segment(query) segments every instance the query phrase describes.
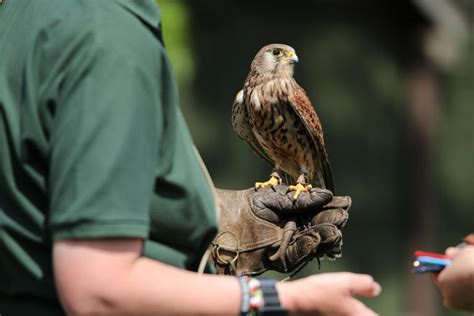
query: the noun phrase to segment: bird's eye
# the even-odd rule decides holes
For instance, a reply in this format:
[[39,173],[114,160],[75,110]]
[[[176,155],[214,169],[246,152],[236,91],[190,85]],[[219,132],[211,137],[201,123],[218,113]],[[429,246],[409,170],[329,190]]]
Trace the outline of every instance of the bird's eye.
[[273,49],[273,51],[272,52],[274,56],[278,56],[281,55],[281,50],[279,49]]

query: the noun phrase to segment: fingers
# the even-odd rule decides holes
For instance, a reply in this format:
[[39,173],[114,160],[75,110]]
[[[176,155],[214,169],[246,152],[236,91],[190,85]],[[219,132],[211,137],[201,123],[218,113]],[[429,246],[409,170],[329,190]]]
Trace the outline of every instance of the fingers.
[[381,290],[380,286],[371,276],[344,272],[338,272],[315,275],[295,281],[276,284],[282,306],[284,306],[291,312],[296,312],[311,313],[323,316],[345,315],[348,316],[371,316],[378,315],[353,296],[360,295],[368,297],[372,297],[378,295]]
[[309,192],[304,192],[306,191],[301,192],[297,200],[294,201],[292,192],[286,196],[292,201],[292,208],[297,209],[314,211],[322,208],[326,204],[330,202],[333,196],[331,192],[327,190],[319,189],[313,189]]
[[355,299],[351,299],[353,300],[349,303],[350,305],[350,315],[359,316],[376,316],[379,314],[377,314],[366,306],[366,305],[359,301]]
[[451,257],[455,257],[461,249],[461,248],[454,247],[450,247],[448,248],[447,248],[445,252],[447,256]]
[[254,191],[248,190],[248,194],[251,194],[252,203],[259,209],[266,208],[274,211],[281,212],[287,215],[294,215],[303,214],[309,212],[314,212],[322,209],[324,205],[331,201],[332,197],[332,193],[330,191],[321,189],[313,189],[309,192],[301,192],[296,202],[293,197],[294,192],[287,192],[288,186],[284,185],[278,185],[273,188],[265,188]]
[[348,220],[350,214],[346,211],[338,208],[339,209],[328,209],[321,212],[317,214],[312,218],[311,223],[313,225],[317,225],[323,223],[330,223],[334,225],[339,228],[343,228]]
[[435,273],[431,273],[431,277],[432,281],[433,282],[435,286],[439,288],[439,282],[438,280],[439,272],[433,272]]
[[330,202],[324,206],[324,209],[342,209],[349,210],[350,206],[351,208],[352,201],[350,197],[351,196],[334,196]]
[[348,275],[348,280],[350,283],[350,291],[352,296],[358,295],[366,297],[373,297],[378,296],[381,292],[381,287],[370,275],[358,274],[352,274],[352,273]]

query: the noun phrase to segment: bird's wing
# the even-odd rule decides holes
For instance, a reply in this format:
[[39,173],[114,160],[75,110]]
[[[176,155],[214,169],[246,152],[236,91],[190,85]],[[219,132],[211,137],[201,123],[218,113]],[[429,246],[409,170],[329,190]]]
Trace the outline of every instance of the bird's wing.
[[331,167],[325,147],[322,128],[320,121],[304,89],[298,86],[294,94],[289,97],[289,103],[302,121],[312,138],[319,162],[324,182],[319,184],[335,193],[335,187],[332,175]]
[[240,138],[246,141],[250,146],[254,152],[264,159],[274,167],[274,161],[268,156],[259,143],[256,138],[253,132],[250,124],[246,107],[243,101],[243,90],[240,90],[237,95],[233,104],[232,111],[232,125],[234,130]]

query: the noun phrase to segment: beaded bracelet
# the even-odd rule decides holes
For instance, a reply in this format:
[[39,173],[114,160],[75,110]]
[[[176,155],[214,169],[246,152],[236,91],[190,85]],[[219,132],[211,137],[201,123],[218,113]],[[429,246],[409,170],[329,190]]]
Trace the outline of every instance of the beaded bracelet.
[[241,313],[242,316],[255,315],[270,315],[275,316],[280,315],[282,316],[287,315],[287,310],[281,307],[275,285],[276,281],[269,279],[258,279],[245,276],[238,279],[242,290]]

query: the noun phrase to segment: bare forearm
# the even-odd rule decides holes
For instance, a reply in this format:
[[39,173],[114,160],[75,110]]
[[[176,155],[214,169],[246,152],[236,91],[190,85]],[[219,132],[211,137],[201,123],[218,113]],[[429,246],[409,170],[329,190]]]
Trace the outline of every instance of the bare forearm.
[[182,270],[145,258],[141,257],[125,272],[121,281],[116,283],[117,289],[113,295],[119,311],[142,312],[155,312],[175,314],[220,314],[237,315],[239,310],[240,296],[240,289],[237,279],[233,277],[218,277],[211,275],[201,275]]
[[[180,269],[143,257],[138,257],[139,241],[133,242],[128,246],[132,248],[128,257],[124,258],[123,249],[111,249],[109,245],[105,245],[108,251],[104,252],[102,248],[85,241],[83,248],[74,241],[75,247],[72,251],[69,242],[63,242],[55,247],[55,270],[59,293],[64,306],[71,314],[209,314],[237,315],[240,307],[240,288],[237,278],[209,275],[201,275]],[[121,254],[115,257],[114,253]]]

